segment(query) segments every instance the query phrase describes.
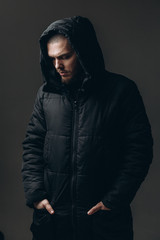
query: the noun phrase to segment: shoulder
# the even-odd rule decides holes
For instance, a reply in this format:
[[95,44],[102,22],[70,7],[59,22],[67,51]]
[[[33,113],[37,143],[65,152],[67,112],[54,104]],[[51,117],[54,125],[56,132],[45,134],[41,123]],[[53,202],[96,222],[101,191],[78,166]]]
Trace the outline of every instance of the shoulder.
[[44,87],[45,84],[43,84],[38,88],[37,93],[37,98],[41,99],[42,97],[43,99],[44,93],[44,89],[43,91]]
[[132,80],[123,75],[111,72],[106,72],[106,77],[107,81],[105,82],[107,82],[109,86],[114,86],[115,88],[123,90],[123,89],[130,88],[137,88],[137,87],[136,83]]
[[52,88],[50,92],[48,88],[46,88],[46,83],[45,83],[41,85],[38,90],[37,93],[36,101],[41,103],[42,104],[47,101],[47,103],[49,99],[53,101],[56,99],[57,99],[61,98],[61,94],[58,92],[51,91],[53,90]]
[[139,91],[136,83],[132,80],[120,74],[110,72],[106,72],[106,75],[104,79],[104,86],[102,91],[104,91],[110,95],[117,97],[123,96],[127,96],[131,94],[132,93],[139,93]]
[[40,106],[42,103],[44,98],[44,94],[43,87],[44,89],[44,84],[43,84],[38,88],[35,100],[35,107],[38,106]]
[[43,84],[39,87],[39,88],[37,92],[37,99],[43,100],[45,98],[50,98],[52,94],[53,96],[54,94],[55,93],[48,91],[46,91],[46,83],[45,83]]

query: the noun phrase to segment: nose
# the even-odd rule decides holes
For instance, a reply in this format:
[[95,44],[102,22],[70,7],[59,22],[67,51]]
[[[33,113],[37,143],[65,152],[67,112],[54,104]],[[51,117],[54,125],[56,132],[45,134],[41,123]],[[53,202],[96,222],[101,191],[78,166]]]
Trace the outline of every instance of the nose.
[[61,60],[57,59],[55,59],[54,65],[56,69],[62,68],[62,64]]

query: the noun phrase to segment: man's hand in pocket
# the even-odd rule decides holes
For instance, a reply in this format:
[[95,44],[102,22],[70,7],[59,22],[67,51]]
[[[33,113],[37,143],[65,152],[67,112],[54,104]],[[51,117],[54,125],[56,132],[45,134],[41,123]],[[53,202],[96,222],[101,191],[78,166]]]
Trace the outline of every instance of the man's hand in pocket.
[[44,209],[45,208],[50,214],[54,214],[54,211],[52,207],[47,199],[45,199],[39,202],[34,203],[34,207],[37,209]]
[[89,215],[91,215],[100,210],[105,210],[109,211],[112,209],[107,208],[103,203],[102,201],[98,203],[90,209],[87,213]]

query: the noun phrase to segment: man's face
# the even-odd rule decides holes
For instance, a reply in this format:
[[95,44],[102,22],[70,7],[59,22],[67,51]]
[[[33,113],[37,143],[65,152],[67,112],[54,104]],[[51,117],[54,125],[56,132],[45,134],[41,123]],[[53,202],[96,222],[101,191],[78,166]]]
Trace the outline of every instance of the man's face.
[[57,72],[60,74],[62,82],[67,84],[71,82],[78,73],[80,70],[80,64],[77,57],[76,53],[71,46],[68,41],[67,38],[61,38],[57,40],[59,41],[52,41],[47,44],[48,54],[49,58],[50,57]]

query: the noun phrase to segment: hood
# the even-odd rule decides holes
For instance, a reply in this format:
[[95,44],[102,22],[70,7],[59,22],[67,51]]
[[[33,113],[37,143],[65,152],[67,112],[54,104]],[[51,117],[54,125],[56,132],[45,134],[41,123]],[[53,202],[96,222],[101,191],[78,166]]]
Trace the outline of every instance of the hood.
[[41,57],[40,61],[41,65],[42,73],[44,77],[44,81],[50,89],[56,89],[61,88],[62,85],[60,77],[53,65],[52,66],[48,59],[47,48],[47,42],[49,38],[58,33],[64,35],[69,41],[72,47],[75,51],[78,57],[80,63],[84,72],[84,79],[82,84],[82,88],[85,88],[90,85],[92,85],[96,78],[100,79],[105,72],[105,68],[104,61],[101,49],[97,40],[95,31],[90,21],[86,18],[79,16],[74,17],[61,19],[54,22],[50,24],[47,28],[42,34],[40,38],[40,51]]

